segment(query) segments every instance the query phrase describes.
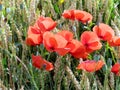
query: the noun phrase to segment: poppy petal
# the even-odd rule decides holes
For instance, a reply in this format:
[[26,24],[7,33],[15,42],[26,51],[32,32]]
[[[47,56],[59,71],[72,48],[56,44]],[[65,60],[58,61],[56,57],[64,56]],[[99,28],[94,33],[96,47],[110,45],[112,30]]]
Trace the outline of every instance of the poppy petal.
[[[90,13],[84,11],[80,11],[80,13],[76,13],[76,18],[79,22],[80,21],[85,24],[88,23],[90,23],[91,22],[93,17],[92,16]],[[81,14],[81,17],[78,17],[80,16]],[[78,16],[77,16],[77,15],[78,15]]]
[[62,14],[63,17],[67,19],[71,19],[71,13],[67,10],[65,10]]
[[35,65],[35,67],[40,69],[45,68],[45,70],[50,71],[54,69],[53,64],[52,63],[45,60],[40,56],[36,56],[32,55],[32,63],[34,67]]
[[56,41],[53,33],[48,31],[44,33],[43,36],[43,43],[47,50],[49,51],[53,51],[58,45],[57,46],[57,41]]
[[84,11],[79,10],[75,10],[75,18],[79,21],[86,15],[82,12]]
[[63,56],[67,54],[70,50],[70,48],[56,48],[55,50],[59,55]]
[[100,24],[95,26],[94,25],[93,30],[98,36],[101,40],[110,41],[115,34],[113,29],[108,25],[103,23],[98,23]]
[[29,26],[28,32],[27,33],[28,35],[33,34],[41,34],[40,30],[36,27],[33,26]]
[[88,49],[95,50],[99,50],[102,46],[103,45],[99,42],[98,41],[91,43]]
[[71,51],[69,51],[71,55],[75,57],[76,58],[85,58],[86,54],[86,52],[85,48],[82,43],[77,40],[73,39],[74,40],[70,41],[66,47],[71,49],[69,50]]
[[65,48],[68,42],[65,38],[60,35],[55,34],[55,38],[57,42],[58,45],[57,48]]
[[57,23],[50,18],[48,17],[47,16],[44,20],[40,21],[37,22],[38,26],[42,32],[53,30],[56,26]]
[[62,15],[64,18],[74,20],[75,18],[74,10],[65,10]]
[[63,30],[57,33],[57,34],[62,36],[68,41],[69,41],[73,39],[73,33],[67,30]]
[[113,39],[108,42],[110,46],[120,46],[120,37],[115,36],[112,38]]
[[114,73],[118,76],[120,76],[120,63],[116,63],[112,66],[111,71],[112,72]]
[[72,10],[65,10],[62,15],[64,18],[73,20],[77,19],[76,20],[80,21],[85,24],[91,22],[93,17],[92,16],[90,13],[83,11],[79,10],[75,10],[71,9]]
[[100,70],[104,64],[105,63],[101,60],[97,61],[93,60],[88,60],[81,62],[77,67],[77,69],[80,69],[85,70],[89,72],[94,72]]
[[42,38],[40,34],[31,34],[27,36],[26,40],[26,44],[32,46],[38,45],[42,43]]
[[[63,48],[64,49],[66,46],[68,42],[65,38],[60,35],[54,34],[52,32],[46,32],[43,34],[43,42],[47,50],[50,51],[52,47],[53,48],[53,51],[57,51],[55,49],[58,49],[61,50],[59,48]],[[62,50],[62,49],[61,49]]]
[[90,31],[86,31],[82,33],[81,38],[80,38],[82,43],[85,47],[86,48],[86,52],[90,53],[94,51],[95,50],[99,50],[102,46],[102,45],[99,40],[98,35],[97,37],[96,33]]

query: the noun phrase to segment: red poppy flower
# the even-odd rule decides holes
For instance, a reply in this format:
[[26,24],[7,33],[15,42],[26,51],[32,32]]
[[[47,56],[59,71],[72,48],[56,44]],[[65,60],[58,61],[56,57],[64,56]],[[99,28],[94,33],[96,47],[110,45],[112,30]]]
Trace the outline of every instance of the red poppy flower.
[[82,14],[80,10],[65,10],[62,15],[64,18],[68,19],[75,20],[76,16],[79,18],[83,18],[84,16],[83,12]]
[[74,10],[65,10],[62,15],[64,18],[74,20],[75,18],[74,14]]
[[40,29],[35,26],[29,26],[28,32],[27,33],[28,35],[33,34],[41,34],[41,33]]
[[46,17],[40,16],[37,21],[36,20],[35,26],[39,27],[40,30],[42,30],[40,31],[44,33],[45,31],[49,31],[54,29],[55,28],[57,23],[50,18],[51,17]]
[[93,17],[92,16],[90,13],[84,11],[78,10],[65,10],[62,15],[64,18],[73,20],[77,19],[76,20],[80,21],[85,24],[91,22]]
[[120,63],[117,63],[113,65],[111,69],[111,72],[115,73],[117,76],[120,76]]
[[[93,18],[91,14],[87,12],[83,11],[78,11],[80,12],[76,13],[75,18],[76,16],[76,20],[80,21],[85,24],[88,23],[90,23],[91,22]],[[84,17],[80,17],[81,13],[83,16]]]
[[31,46],[35,46],[41,44],[42,42],[42,35],[40,31],[37,27],[33,26],[29,26],[28,32],[27,33],[28,35],[26,39],[26,44]]
[[26,44],[31,46],[35,46],[41,44],[42,42],[42,38],[41,34],[31,34],[27,36],[26,40]]
[[85,70],[89,72],[94,72],[100,70],[104,64],[105,63],[101,60],[97,61],[93,60],[86,60],[88,61],[84,61],[80,63],[77,67],[77,69],[80,69]]
[[65,47],[63,48],[57,48],[53,51],[55,51],[61,56],[63,56],[67,54],[70,50],[70,48]]
[[87,56],[87,52],[86,54],[85,48],[82,43],[77,40],[73,40],[75,39],[72,40],[68,43],[66,47],[69,48],[70,48],[70,49],[69,53],[76,58],[86,58]]
[[59,32],[56,34],[63,36],[67,41],[71,41],[73,38],[73,33],[67,30],[63,30]]
[[95,26],[94,25],[93,30],[98,36],[101,40],[110,41],[114,35],[114,31],[111,27],[106,24],[102,23],[98,23],[100,24]]
[[57,47],[57,43],[55,39],[54,34],[51,32],[45,32],[43,35],[43,43],[46,48],[48,51],[52,51]]
[[55,51],[61,55],[65,55],[68,51],[69,53],[69,49],[67,48],[66,47],[66,46],[68,42],[65,38],[60,35],[56,34],[54,34],[51,32],[45,32],[43,35],[43,43],[47,50],[50,51]]
[[81,37],[81,41],[84,46],[85,46],[86,50],[86,52],[90,53],[94,51],[95,50],[99,50],[102,46],[102,45],[99,40],[99,39],[95,33],[90,31],[86,31],[82,33]]
[[40,56],[36,56],[32,55],[32,65],[37,68],[42,69],[42,68],[48,71],[50,71],[54,69],[53,64],[52,63],[45,60]]
[[112,38],[113,39],[108,42],[110,46],[120,46],[120,37],[115,36]]

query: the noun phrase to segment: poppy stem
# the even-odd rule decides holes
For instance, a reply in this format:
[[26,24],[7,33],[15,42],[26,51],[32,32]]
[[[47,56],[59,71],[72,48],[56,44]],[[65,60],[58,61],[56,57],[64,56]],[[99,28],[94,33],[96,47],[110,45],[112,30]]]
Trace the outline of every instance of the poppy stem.
[[109,49],[111,53],[112,58],[114,63],[116,62],[116,59],[117,57],[113,48],[108,45],[108,42],[106,46],[107,50]]

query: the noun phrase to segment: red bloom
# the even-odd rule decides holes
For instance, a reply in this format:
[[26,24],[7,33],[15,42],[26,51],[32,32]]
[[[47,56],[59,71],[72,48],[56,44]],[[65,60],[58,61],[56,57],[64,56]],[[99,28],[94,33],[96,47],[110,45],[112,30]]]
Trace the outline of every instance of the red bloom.
[[35,25],[36,26],[41,30],[41,32],[45,33],[43,32],[48,31],[55,29],[53,28],[55,28],[57,23],[50,18],[51,17],[46,17],[40,16],[36,22]]
[[75,20],[75,18],[76,16],[80,18],[83,18],[84,17],[84,13],[83,15],[80,10],[65,10],[62,15],[64,18],[68,19]]
[[113,39],[108,42],[110,46],[120,46],[120,37],[115,36],[112,38]]
[[99,39],[95,33],[90,31],[86,31],[82,33],[81,37],[81,41],[84,46],[85,46],[86,50],[86,52],[90,53],[94,51],[95,50],[99,50],[102,46],[102,45],[99,40]]
[[53,64],[52,63],[45,60],[40,56],[36,56],[32,55],[32,65],[37,68],[42,69],[42,68],[48,71],[50,71],[54,69]]
[[42,42],[42,35],[40,31],[37,27],[33,26],[29,26],[28,33],[27,32],[28,35],[26,39],[26,44],[31,46],[35,46],[41,44]]
[[113,65],[111,69],[111,72],[115,73],[117,76],[120,76],[120,63],[117,63]]
[[87,52],[86,54],[85,48],[82,43],[77,40],[73,40],[75,39],[72,40],[68,43],[66,47],[71,49],[69,50],[71,51],[69,51],[71,55],[75,57],[76,58],[86,58],[87,56]]
[[98,23],[100,24],[93,27],[93,31],[97,34],[99,38],[106,41],[110,41],[114,35],[114,32],[112,28],[106,24],[102,23]]
[[88,61],[84,61],[80,63],[77,67],[77,69],[80,69],[85,70],[89,72],[94,72],[100,70],[104,64],[105,63],[101,60],[97,61],[93,60],[86,60]]
[[63,30],[59,32],[56,34],[63,36],[67,41],[71,41],[73,38],[73,33],[67,30]]
[[[80,21],[85,24],[88,23],[90,23],[91,22],[93,18],[91,14],[87,12],[83,11],[78,12],[80,13],[76,13],[75,18],[76,16],[76,20]],[[83,16],[81,19],[80,14],[84,15]]]
[[63,17],[68,19],[75,20],[75,19],[79,21],[80,21],[85,24],[91,22],[93,17],[92,16],[90,13],[84,11],[78,10],[65,10],[62,15]]
[[35,26],[29,26],[28,32],[27,33],[28,35],[33,34],[41,34],[41,33],[40,29]]
[[43,35],[43,43],[47,50],[50,51],[55,51],[61,55],[65,55],[68,51],[69,53],[69,49],[67,48],[66,47],[66,46],[68,42],[65,38],[60,35],[51,33],[52,32],[45,32]]
[[65,10],[62,15],[63,17],[67,19],[71,19],[74,20],[75,19],[74,14],[74,10]]
[[41,34],[31,34],[27,36],[26,40],[26,44],[31,46],[35,46],[41,44],[42,42],[42,38]]

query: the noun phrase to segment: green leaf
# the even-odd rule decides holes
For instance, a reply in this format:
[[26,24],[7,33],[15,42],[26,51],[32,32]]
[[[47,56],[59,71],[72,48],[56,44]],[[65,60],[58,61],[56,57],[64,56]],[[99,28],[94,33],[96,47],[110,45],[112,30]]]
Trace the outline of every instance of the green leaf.
[[7,60],[4,58],[3,57],[2,64],[4,67],[7,65]]
[[60,10],[57,4],[54,5],[55,12],[60,14]]

